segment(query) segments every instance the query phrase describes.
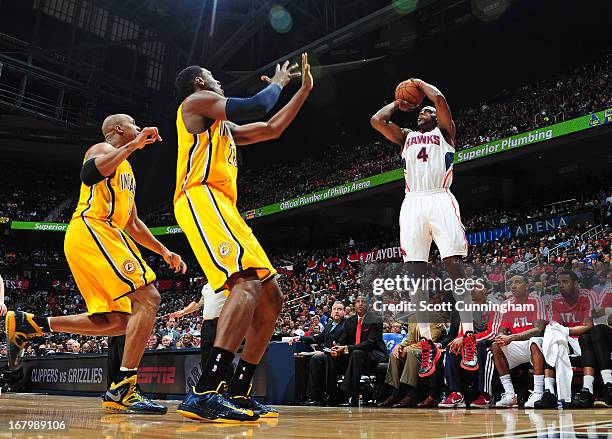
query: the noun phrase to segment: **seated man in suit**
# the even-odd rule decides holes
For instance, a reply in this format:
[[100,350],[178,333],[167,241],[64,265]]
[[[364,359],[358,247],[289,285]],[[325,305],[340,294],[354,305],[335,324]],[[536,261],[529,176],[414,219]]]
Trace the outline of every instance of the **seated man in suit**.
[[345,320],[344,306],[342,302],[335,302],[332,307],[330,318],[327,324],[322,332],[315,335],[295,337],[288,344],[298,341],[309,344],[318,344],[318,350],[310,357],[307,387],[306,392],[308,399],[305,403],[307,405],[323,405],[327,386],[325,372],[326,356],[322,349],[331,349],[334,342],[336,342],[342,332]]
[[375,370],[378,364],[387,360],[386,347],[382,337],[383,327],[382,318],[376,313],[368,310],[368,305],[365,297],[359,296],[355,299],[354,309],[356,314],[346,320],[342,333],[331,351],[332,361],[329,361],[329,371],[328,380],[335,380],[336,371],[344,370],[343,366],[347,363],[344,380],[340,388],[348,395],[348,399],[342,406],[357,406],[358,402],[360,378],[363,372]]
[[[419,379],[418,373],[421,362],[421,351],[419,327],[417,323],[416,316],[412,316],[409,321],[407,337],[394,347],[389,360],[385,383],[393,388],[391,396],[377,405],[380,407],[415,407],[418,402],[417,387]],[[438,343],[446,333],[443,317],[436,313],[430,313],[430,321],[431,340]],[[438,383],[433,374],[425,379],[432,386]]]

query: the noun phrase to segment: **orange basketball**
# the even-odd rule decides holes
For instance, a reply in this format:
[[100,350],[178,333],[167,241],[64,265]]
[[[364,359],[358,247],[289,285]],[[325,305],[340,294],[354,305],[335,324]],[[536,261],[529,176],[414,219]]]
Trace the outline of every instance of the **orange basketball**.
[[402,82],[396,87],[395,94],[395,100],[402,100],[406,101],[415,106],[417,106],[421,104],[425,96],[421,89],[416,86],[415,82],[411,79]]

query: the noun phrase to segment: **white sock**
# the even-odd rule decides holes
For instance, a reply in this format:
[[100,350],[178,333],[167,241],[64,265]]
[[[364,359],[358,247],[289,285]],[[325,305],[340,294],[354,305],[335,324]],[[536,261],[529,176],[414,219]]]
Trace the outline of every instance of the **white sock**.
[[131,369],[123,366],[122,366],[120,367],[120,371],[135,371],[138,369],[136,368]]
[[504,388],[504,392],[508,394],[513,395],[515,394],[515,392],[510,375],[506,374],[507,375],[500,376],[500,379],[502,384]]
[[473,326],[473,322],[467,322],[463,323],[463,321],[461,324],[463,332],[463,334],[464,334],[469,331],[472,332],[474,331]]
[[591,394],[593,394],[593,388],[594,380],[594,376],[588,375],[584,375],[583,378],[583,388],[584,388],[588,389]]
[[534,375],[534,393],[543,393],[544,387],[544,375]]
[[[416,288],[414,292],[410,297],[411,303],[416,306],[415,316],[417,321],[420,336],[425,338],[431,341],[432,338],[430,326],[430,315],[427,310],[422,308],[422,303],[428,303],[429,299],[429,293],[421,288]],[[421,281],[418,278],[417,281]]]
[[544,382],[545,380],[545,389],[547,390],[554,395],[556,395],[556,382],[555,378],[551,377],[545,377]]
[[420,336],[425,338],[429,340],[433,339],[432,338],[430,326],[428,323],[419,322],[418,325]]
[[605,370],[601,370],[601,374],[603,381],[604,385],[612,382],[612,370],[610,369],[603,369]]

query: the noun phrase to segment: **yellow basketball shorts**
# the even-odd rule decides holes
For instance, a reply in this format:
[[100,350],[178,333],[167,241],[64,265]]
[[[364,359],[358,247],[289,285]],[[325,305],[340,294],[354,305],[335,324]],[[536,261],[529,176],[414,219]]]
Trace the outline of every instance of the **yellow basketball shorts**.
[[207,185],[200,185],[189,188],[176,201],[174,207],[175,216],[179,225],[187,237],[191,247],[212,288],[217,292],[227,289],[227,280],[232,274],[248,269],[255,269],[259,278],[262,282],[273,277],[277,273],[261,246],[231,200],[221,192]]
[[131,302],[127,294],[156,280],[155,274],[143,259],[135,243],[124,231],[103,221],[89,218],[78,218],[71,221],[67,229],[64,244],[65,255],[77,285],[86,303],[88,314],[115,312],[131,313]]

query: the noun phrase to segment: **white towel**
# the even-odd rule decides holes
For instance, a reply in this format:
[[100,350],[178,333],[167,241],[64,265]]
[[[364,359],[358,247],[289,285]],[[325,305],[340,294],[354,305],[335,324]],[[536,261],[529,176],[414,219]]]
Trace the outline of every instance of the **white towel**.
[[[556,372],[556,376],[557,396],[558,400],[571,401],[571,384],[573,376],[573,372],[569,356],[569,345],[570,341],[569,332],[569,328],[563,326],[556,322],[552,322],[547,325],[545,331],[542,349],[546,362],[555,368]],[[572,349],[574,346],[574,342],[572,342]]]

